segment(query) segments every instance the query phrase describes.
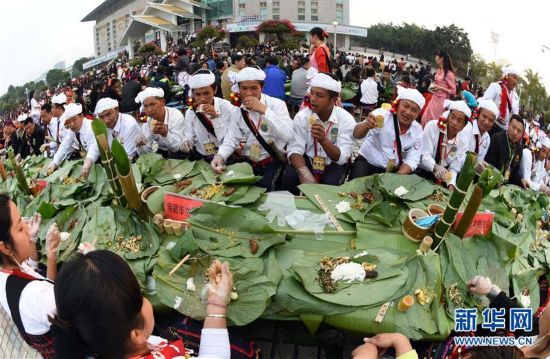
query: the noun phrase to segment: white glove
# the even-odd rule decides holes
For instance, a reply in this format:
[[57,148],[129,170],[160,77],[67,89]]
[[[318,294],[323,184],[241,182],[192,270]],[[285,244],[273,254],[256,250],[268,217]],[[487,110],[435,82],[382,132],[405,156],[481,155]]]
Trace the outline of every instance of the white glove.
[[225,171],[225,161],[223,157],[221,155],[217,154],[216,154],[211,162],[211,166],[215,173],[223,173],[221,172]]
[[44,152],[49,149],[49,145],[45,144],[44,144],[42,145],[41,145],[39,149],[41,151],[39,152]]
[[193,149],[194,145],[193,141],[189,140],[184,140],[181,146],[180,145],[180,150],[186,153],[190,152]]
[[0,155],[5,155],[7,150],[4,148],[0,150]]
[[433,172],[436,179],[443,181],[444,181],[448,178],[446,178],[448,170],[444,168],[444,167],[437,164],[434,167]]
[[317,183],[314,177],[308,168],[304,166],[305,167],[298,168],[297,171],[299,177],[300,183],[304,184],[313,184]]
[[84,162],[84,164],[82,168],[81,175],[80,177],[85,180],[86,179],[88,178],[90,171],[93,165],[93,161],[91,159],[87,158],[86,158]]
[[57,252],[61,239],[60,233],[58,227],[56,223],[53,223],[48,230],[46,236],[46,244],[47,256],[48,258],[52,256],[53,255],[57,255]]
[[137,146],[141,146],[146,145],[147,141],[144,135],[140,134],[136,137],[135,141],[135,145]]
[[28,227],[28,232],[30,239],[33,243],[37,243],[38,238],[38,234],[40,227],[41,219],[41,215],[37,212],[35,215],[29,218],[21,218],[24,220]]
[[18,164],[21,162],[21,154],[17,154],[15,157],[15,163]]
[[55,163],[52,162],[47,168],[47,171],[48,175],[52,174],[58,167]]
[[539,188],[539,191],[545,193],[545,194],[550,195],[550,187],[544,184],[541,184]]
[[474,278],[467,283],[468,288],[470,292],[474,294],[483,295],[487,296],[491,292],[498,294],[501,290],[498,286],[494,285],[488,277],[479,276],[475,276]]

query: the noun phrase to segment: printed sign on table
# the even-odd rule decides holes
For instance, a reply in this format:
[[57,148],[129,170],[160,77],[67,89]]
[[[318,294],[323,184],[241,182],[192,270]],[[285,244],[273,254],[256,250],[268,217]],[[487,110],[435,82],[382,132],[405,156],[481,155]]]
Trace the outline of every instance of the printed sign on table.
[[[464,237],[471,237],[475,235],[484,236],[488,235],[491,231],[494,218],[494,212],[478,212],[475,216],[466,233]],[[453,227],[454,230],[462,219],[463,213],[458,213],[455,221]]]
[[174,220],[179,221],[183,221],[190,217],[190,211],[195,208],[201,207],[204,202],[193,198],[173,193],[166,193],[164,197],[164,208],[165,218]]

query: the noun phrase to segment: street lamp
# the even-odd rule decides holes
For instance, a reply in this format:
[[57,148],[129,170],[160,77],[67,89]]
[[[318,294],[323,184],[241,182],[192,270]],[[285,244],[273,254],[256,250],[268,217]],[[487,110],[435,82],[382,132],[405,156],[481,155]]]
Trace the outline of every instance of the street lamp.
[[499,34],[494,32],[491,32],[491,40],[494,44],[494,62],[496,62],[496,48],[497,44],[499,41]]
[[334,27],[334,58],[336,57],[337,49],[337,39],[336,28],[338,24],[338,22],[337,21],[333,21],[332,23]]

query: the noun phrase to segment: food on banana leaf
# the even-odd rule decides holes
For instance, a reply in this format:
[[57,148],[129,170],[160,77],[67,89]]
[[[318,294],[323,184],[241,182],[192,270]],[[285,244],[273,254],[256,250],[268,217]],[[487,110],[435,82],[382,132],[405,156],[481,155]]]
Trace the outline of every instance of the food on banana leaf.
[[186,188],[192,184],[192,180],[189,178],[177,182],[175,183],[174,184],[178,192],[181,191]]
[[434,299],[435,295],[429,291],[422,288],[417,288],[414,292],[417,298],[418,303],[423,306],[427,304],[430,304],[433,299]]
[[136,236],[132,236],[126,239],[123,235],[119,235],[114,238],[116,239],[113,246],[112,242],[107,243],[108,248],[112,246],[113,250],[118,252],[133,253],[138,253],[141,249],[141,243],[142,239],[141,235]]
[[254,239],[250,239],[249,242],[250,244],[251,254],[253,254],[253,255],[257,253],[259,247],[257,241]]
[[196,189],[190,192],[190,195],[194,197],[207,200],[212,198],[215,195],[222,192],[224,189],[224,185],[222,184],[212,184],[199,189]]
[[432,195],[428,196],[428,199],[434,201],[441,202],[445,202],[449,199],[448,198],[442,190],[438,188],[435,191]]
[[195,292],[196,290],[196,286],[195,286],[193,277],[191,277],[187,279],[186,284],[186,288],[188,291]]
[[464,299],[462,295],[458,286],[458,283],[452,283],[448,290],[448,297],[451,302],[457,307],[459,308],[463,308],[464,306]]
[[223,194],[224,197],[228,197],[232,195],[236,190],[236,187],[231,187],[227,188]]
[[75,184],[79,182],[81,182],[81,180],[80,178],[66,177],[62,180],[63,185],[71,185]]

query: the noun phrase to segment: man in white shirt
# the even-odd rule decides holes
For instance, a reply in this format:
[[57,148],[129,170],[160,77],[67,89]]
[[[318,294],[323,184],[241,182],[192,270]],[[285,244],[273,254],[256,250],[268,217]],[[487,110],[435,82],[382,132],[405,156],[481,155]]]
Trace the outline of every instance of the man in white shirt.
[[65,106],[67,103],[67,96],[63,93],[53,96],[51,101],[52,103],[52,115],[58,119],[58,135],[56,135],[56,142],[61,143],[67,131],[65,124],[64,117],[63,115],[65,110]]
[[511,64],[502,68],[503,77],[501,81],[492,83],[490,85],[485,92],[482,98],[484,100],[492,100],[496,105],[499,110],[499,115],[492,130],[490,131],[490,135],[501,130],[507,130],[511,114],[519,114],[519,97],[515,89],[516,86],[519,80],[519,73]]
[[378,84],[375,78],[375,70],[371,67],[367,67],[366,72],[367,77],[361,84],[361,92],[362,96],[360,100],[364,108],[363,113],[364,116],[368,115],[369,113],[377,107],[379,93],[378,90]]
[[425,102],[424,97],[415,89],[403,89],[399,94],[394,110],[388,111],[379,108],[368,115],[367,119],[356,125],[353,134],[354,138],[358,139],[365,138],[358,155],[351,168],[350,179],[386,172],[396,172],[402,174],[410,174],[415,171],[419,163],[421,155],[422,127],[416,120]]
[[95,137],[91,127],[91,121],[84,118],[82,114],[82,105],[77,103],[66,104],[64,116],[66,126],[69,129],[51,163],[48,167],[48,173],[50,174],[58,168],[63,159],[65,159],[68,153],[72,152],[74,146],[78,148],[82,157],[85,158],[81,174],[82,179],[86,180],[93,165],[99,158],[99,151]]
[[210,70],[200,70],[192,76],[191,76],[188,83],[191,91],[192,104],[188,109],[185,115],[185,125],[184,140],[181,148],[183,152],[187,153],[194,152],[191,159],[203,159],[210,163],[215,155],[227,132],[234,112],[238,109],[228,101],[214,96],[217,90],[215,83],[215,76]]
[[538,140],[535,147],[531,149],[527,148],[523,149],[523,155],[520,164],[520,171],[522,175],[521,183],[525,188],[529,188],[535,191],[540,191],[550,196],[550,187],[546,185],[547,181],[547,173],[545,167],[545,163],[548,152],[550,149],[550,138],[544,137]]
[[51,104],[47,103],[41,107],[40,116],[42,125],[45,127],[45,144],[43,145],[43,149],[47,158],[52,158],[55,154],[61,141],[60,140],[60,130],[58,125],[59,123],[58,118],[53,116],[52,112],[52,108]]
[[255,175],[263,177],[255,184],[270,191],[274,190],[281,173],[285,156],[283,152],[292,135],[292,122],[285,102],[262,93],[263,85],[265,78],[265,73],[257,67],[246,67],[237,74],[236,79],[242,104],[239,110],[235,111],[230,128],[211,164],[212,168],[218,173],[224,172],[225,164],[228,159],[239,146],[242,138],[246,141],[243,152],[253,167]]
[[491,142],[489,132],[493,126],[499,113],[496,104],[491,100],[479,100],[478,107],[473,114],[473,122],[465,127],[462,132],[467,139],[469,146],[468,151],[473,152],[477,154],[477,161],[480,162],[484,161],[486,155]]
[[290,165],[284,171],[282,183],[285,190],[298,194],[298,185],[302,183],[318,183],[330,185],[341,185],[345,179],[348,169],[348,161],[351,157],[353,150],[353,130],[355,126],[355,120],[347,111],[340,107],[336,106],[341,90],[341,84],[332,74],[318,73],[312,81],[312,86],[310,91],[311,109],[305,108],[296,115],[293,122],[293,133],[287,149]]
[[117,100],[107,97],[99,100],[96,105],[94,114],[99,117],[106,125],[108,132],[109,147],[111,145],[114,138],[123,146],[127,153],[130,160],[131,160],[137,156],[136,138],[141,134],[141,130],[135,119],[131,115],[125,114],[121,114],[119,111],[119,104]]
[[178,109],[165,107],[164,92],[161,88],[147,87],[144,91],[140,92],[136,98],[136,103],[142,103],[144,111],[147,116],[147,122],[141,128],[141,135],[137,137],[135,143],[139,154],[155,151],[166,158],[179,159],[184,159],[187,155],[180,150],[183,143],[184,125],[184,118],[182,113]]
[[446,182],[450,189],[454,190],[458,173],[461,171],[469,146],[468,141],[468,137],[461,134],[468,121],[471,116],[471,111],[466,102],[445,100],[444,106],[447,110],[439,120],[433,120],[426,123],[422,138],[421,159],[418,174],[423,177],[430,180],[434,180],[438,183]]

